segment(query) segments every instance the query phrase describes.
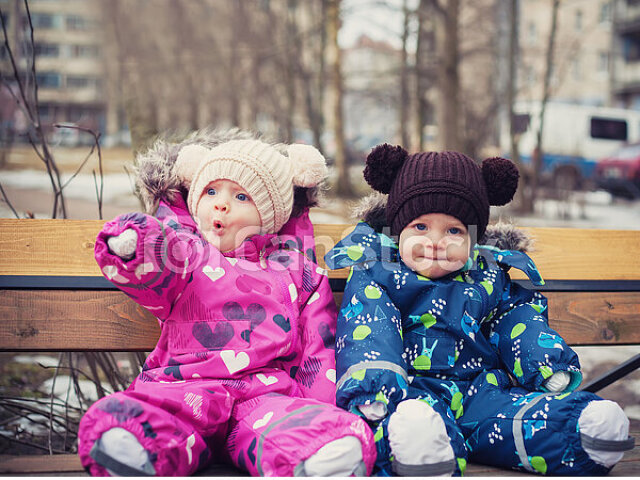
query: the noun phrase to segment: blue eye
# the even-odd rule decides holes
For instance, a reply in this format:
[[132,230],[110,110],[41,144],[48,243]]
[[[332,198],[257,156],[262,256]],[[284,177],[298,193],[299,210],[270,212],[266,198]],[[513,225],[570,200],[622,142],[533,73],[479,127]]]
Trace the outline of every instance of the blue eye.
[[240,193],[236,195],[236,198],[242,202],[250,200],[248,195],[243,193]]
[[426,225],[422,224],[423,223],[419,223],[414,226],[416,230],[421,231],[425,231],[427,229]]
[[214,188],[209,188],[207,191],[207,195],[211,195],[210,196],[216,195],[216,192]]
[[462,228],[456,227],[452,227],[449,229],[449,233],[452,235],[464,235],[466,232],[466,230]]

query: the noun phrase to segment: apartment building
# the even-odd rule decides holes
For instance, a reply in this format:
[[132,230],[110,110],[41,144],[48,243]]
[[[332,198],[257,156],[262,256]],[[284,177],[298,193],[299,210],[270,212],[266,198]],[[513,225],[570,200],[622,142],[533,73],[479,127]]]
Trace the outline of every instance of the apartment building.
[[[53,136],[54,141],[69,144],[92,142],[92,137],[72,130],[55,130],[50,126],[56,123],[70,123],[92,129],[105,135],[117,132],[120,128],[118,122],[107,122],[109,110],[117,107],[107,101],[105,80],[105,64],[103,52],[103,38],[97,0],[29,0],[29,9],[34,31],[34,49],[41,122]],[[23,0],[0,0],[0,7],[4,16],[12,52],[22,76],[26,79],[30,78],[31,58],[32,52],[30,47],[28,19]],[[11,119],[3,118],[3,125],[12,125],[19,133],[24,123],[18,110],[13,110]],[[13,78],[7,52],[3,48],[0,54],[0,66],[4,75],[9,74]]]
[[613,99],[616,105],[640,110],[640,0],[617,0],[613,14],[613,58],[611,86]]
[[[593,105],[608,105],[612,104],[611,89],[612,45],[613,41],[613,2],[609,0],[565,0],[559,3],[550,87],[551,100],[560,102]],[[518,74],[519,100],[541,100],[543,93],[543,84],[546,67],[546,57],[552,22],[552,0],[520,0],[519,5],[519,34],[521,54]]]

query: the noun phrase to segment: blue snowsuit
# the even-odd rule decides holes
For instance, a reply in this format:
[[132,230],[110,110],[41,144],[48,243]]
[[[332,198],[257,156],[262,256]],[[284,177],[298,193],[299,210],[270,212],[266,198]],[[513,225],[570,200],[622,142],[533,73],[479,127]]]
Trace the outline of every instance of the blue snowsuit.
[[[388,420],[400,401],[418,398],[428,403],[443,419],[457,462],[456,474],[463,474],[468,460],[508,468],[554,475],[604,475],[610,470],[590,459],[582,446],[578,418],[588,402],[601,399],[594,394],[575,390],[582,378],[577,355],[548,324],[546,297],[511,281],[507,271],[511,267],[523,270],[535,285],[544,284],[535,265],[525,253],[475,245],[464,269],[434,281],[419,275],[403,263],[393,240],[362,222],[324,257],[329,268],[351,267],[338,320],[336,340],[337,370],[337,406],[359,414],[358,406],[376,401],[386,404],[389,415],[373,424],[378,452],[377,469],[379,474],[392,475],[392,458],[388,440]],[[565,392],[549,393],[541,384],[556,371],[567,371],[572,378]]]

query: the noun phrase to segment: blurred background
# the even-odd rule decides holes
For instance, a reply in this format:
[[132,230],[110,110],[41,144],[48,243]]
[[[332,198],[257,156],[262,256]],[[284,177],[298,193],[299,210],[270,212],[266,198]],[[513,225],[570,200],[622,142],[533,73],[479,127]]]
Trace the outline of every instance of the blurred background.
[[[0,0],[3,40],[0,51],[0,217],[103,219],[141,208],[132,188],[131,167],[135,156],[160,134],[177,139],[198,128],[236,126],[261,132],[278,141],[311,143],[323,152],[332,168],[325,202],[311,213],[315,223],[350,222],[349,207],[370,191],[362,179],[364,159],[373,146],[384,142],[401,144],[411,152],[432,149],[460,150],[479,160],[500,154],[518,163],[522,179],[513,204],[495,210],[491,215],[520,225],[620,229],[640,229],[640,0]],[[76,374],[87,367],[107,391],[126,387],[141,360],[127,355],[89,359],[78,354],[58,357],[4,354],[0,359],[0,453],[27,450],[74,451],[73,420],[97,395],[94,382]],[[605,354],[583,347],[578,350],[588,378],[639,352],[637,347],[613,347]],[[620,402],[633,421],[640,421],[640,373],[602,391],[602,395]],[[50,436],[53,390],[67,414],[59,413],[69,435]],[[62,364],[70,376],[53,377]]]

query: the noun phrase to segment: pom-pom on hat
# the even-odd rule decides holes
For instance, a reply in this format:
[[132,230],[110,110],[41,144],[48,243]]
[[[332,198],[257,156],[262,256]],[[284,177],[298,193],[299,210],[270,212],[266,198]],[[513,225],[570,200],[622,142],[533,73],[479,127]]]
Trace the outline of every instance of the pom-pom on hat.
[[195,218],[202,194],[212,181],[226,179],[237,183],[250,195],[260,215],[263,233],[277,233],[288,220],[292,211],[294,186],[307,187],[314,187],[325,178],[327,173],[326,161],[318,150],[308,145],[296,144],[288,146],[286,157],[273,146],[258,139],[231,140],[210,149],[201,145],[187,145],[180,150],[174,169],[188,191],[187,204],[190,212]]
[[511,201],[517,188],[519,174],[514,164],[509,160],[497,157],[484,160],[481,167],[472,159],[462,153],[450,151],[438,152],[425,152],[409,155],[402,147],[383,144],[374,148],[367,158],[364,177],[371,187],[380,192],[389,194],[386,211],[387,218],[391,226],[391,234],[397,236],[415,218],[428,213],[442,213],[450,215],[460,220],[468,227],[477,226],[476,237],[481,238],[488,224],[490,205],[504,205]]

